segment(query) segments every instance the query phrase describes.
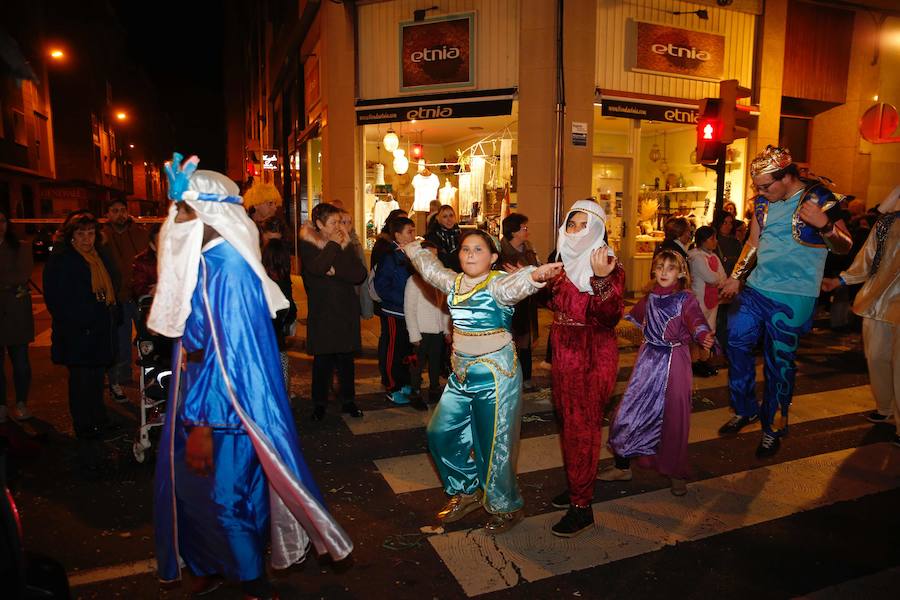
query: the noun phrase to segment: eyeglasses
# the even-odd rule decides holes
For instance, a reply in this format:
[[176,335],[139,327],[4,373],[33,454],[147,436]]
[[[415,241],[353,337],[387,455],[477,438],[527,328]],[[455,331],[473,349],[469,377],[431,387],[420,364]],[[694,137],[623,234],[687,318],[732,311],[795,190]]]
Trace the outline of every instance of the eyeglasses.
[[774,180],[768,183],[760,185],[754,184],[751,186],[757,191],[763,193],[767,192],[771,186],[778,182],[780,180]]

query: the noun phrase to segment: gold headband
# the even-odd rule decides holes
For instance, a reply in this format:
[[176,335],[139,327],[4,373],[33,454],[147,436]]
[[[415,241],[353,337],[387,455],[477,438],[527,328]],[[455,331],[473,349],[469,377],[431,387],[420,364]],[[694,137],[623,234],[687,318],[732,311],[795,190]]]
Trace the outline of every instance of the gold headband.
[[783,169],[792,163],[792,158],[789,149],[768,145],[765,150],[761,153],[751,162],[750,169],[750,174],[752,178],[762,174],[772,173]]

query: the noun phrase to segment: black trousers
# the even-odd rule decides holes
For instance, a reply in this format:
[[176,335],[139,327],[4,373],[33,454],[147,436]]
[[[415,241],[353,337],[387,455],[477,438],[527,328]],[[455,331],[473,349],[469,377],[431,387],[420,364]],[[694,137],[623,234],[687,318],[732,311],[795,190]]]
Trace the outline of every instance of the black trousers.
[[104,402],[104,383],[105,369],[101,366],[69,366],[68,390],[69,394],[69,407],[75,433],[77,437],[88,437],[96,433],[96,429],[108,423],[108,419]]
[[337,371],[338,381],[338,396],[343,406],[355,402],[355,366],[353,353],[335,353],[331,354],[316,354],[313,359],[312,380],[312,396],[315,407],[326,406],[329,391],[335,370]]
[[383,314],[381,318],[381,332],[379,340],[379,366],[382,383],[389,392],[397,391],[410,383],[409,358],[412,353],[412,348],[404,318]]
[[440,376],[442,372],[445,342],[443,334],[422,333],[422,338],[416,350],[416,361],[410,363],[411,386],[414,392],[418,392],[422,383],[422,372],[426,361],[428,366],[429,388],[432,392],[440,390]]
[[0,406],[6,406],[6,383],[4,353],[9,352],[12,369],[12,376],[17,402],[26,403],[31,382],[31,369],[28,352],[28,344],[0,346]]

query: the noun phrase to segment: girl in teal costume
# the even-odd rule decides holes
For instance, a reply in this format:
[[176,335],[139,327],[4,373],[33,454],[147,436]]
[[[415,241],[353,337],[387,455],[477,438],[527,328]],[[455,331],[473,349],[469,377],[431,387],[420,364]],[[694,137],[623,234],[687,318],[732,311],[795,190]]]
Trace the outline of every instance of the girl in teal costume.
[[459,274],[444,267],[430,252],[414,242],[404,248],[412,263],[425,280],[447,295],[454,328],[452,373],[428,428],[429,445],[446,493],[452,497],[437,518],[450,524],[481,506],[492,516],[484,527],[491,533],[506,531],[520,520],[523,501],[517,486],[515,468],[519,437],[522,378],[510,330],[515,304],[539,290],[562,270],[561,263],[525,267],[511,274],[490,269],[499,257],[492,239],[483,231],[471,230],[461,237],[459,255],[463,273]]

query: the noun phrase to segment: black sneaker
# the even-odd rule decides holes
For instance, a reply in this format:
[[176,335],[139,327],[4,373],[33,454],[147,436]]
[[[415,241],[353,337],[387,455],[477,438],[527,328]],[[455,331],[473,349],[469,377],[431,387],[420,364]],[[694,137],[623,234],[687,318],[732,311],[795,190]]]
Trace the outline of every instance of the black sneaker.
[[571,505],[570,499],[570,495],[568,489],[560,494],[554,497],[551,501],[551,505],[556,508],[567,508]]
[[760,459],[772,457],[776,454],[780,447],[780,438],[763,432],[762,440],[756,450],[756,457]]
[[745,427],[758,421],[760,415],[756,415],[749,417],[735,415],[718,430],[719,435],[731,435],[736,434]]
[[356,406],[354,402],[350,402],[342,405],[342,413],[348,414],[352,417],[357,418],[363,418],[363,412]]
[[325,406],[316,406],[311,414],[311,420],[316,421],[320,421],[324,419],[325,413]]
[[892,415],[883,415],[877,412],[878,411],[874,411],[865,417],[868,421],[876,424],[883,423],[890,421]]
[[573,505],[569,509],[559,522],[551,528],[552,534],[558,537],[568,538],[576,536],[594,525],[594,520],[592,507],[581,508]]

